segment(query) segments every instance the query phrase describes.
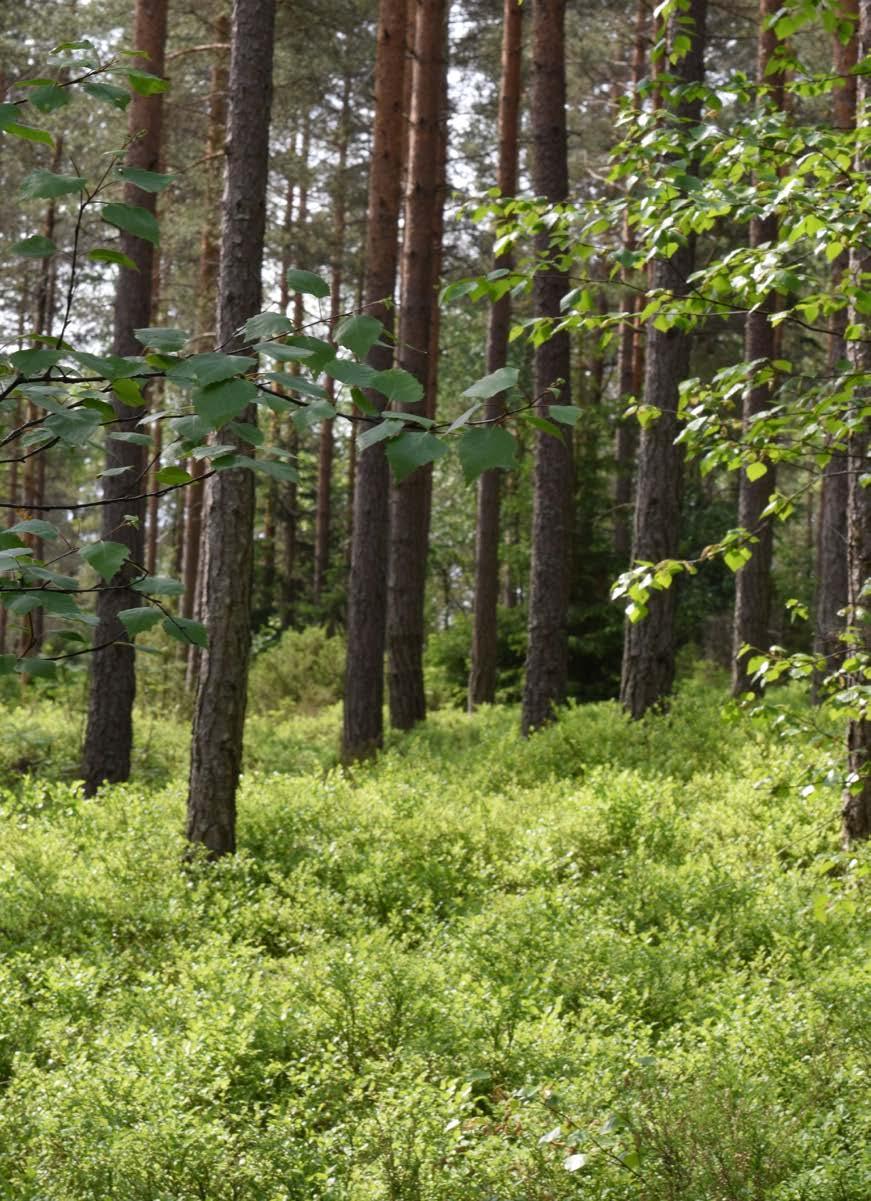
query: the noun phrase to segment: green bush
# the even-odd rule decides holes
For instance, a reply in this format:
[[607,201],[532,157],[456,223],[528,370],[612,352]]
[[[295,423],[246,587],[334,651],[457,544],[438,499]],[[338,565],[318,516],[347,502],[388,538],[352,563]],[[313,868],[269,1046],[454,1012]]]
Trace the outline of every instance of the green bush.
[[345,660],[344,641],[336,635],[330,636],[323,628],[312,626],[299,631],[287,630],[279,638],[256,655],[251,667],[249,682],[249,710],[256,714],[293,710],[312,713],[339,700],[342,695]]
[[[871,1185],[870,975],[864,914],[871,848],[839,851],[835,792],[801,792],[808,755],[772,740],[765,726],[721,721],[722,692],[697,675],[685,682],[670,713],[630,724],[612,702],[575,707],[527,743],[519,739],[515,709],[444,710],[407,736],[391,735],[381,759],[349,770],[334,765],[340,712],[252,717],[239,804],[239,854],[214,865],[183,862],[183,741],[170,722],[154,721],[151,756],[164,744],[173,779],[107,788],[88,801],[76,782],[31,777],[0,792],[0,1196],[7,1201],[493,1201],[864,1201]],[[41,727],[74,745],[77,733],[62,707],[41,708]]]

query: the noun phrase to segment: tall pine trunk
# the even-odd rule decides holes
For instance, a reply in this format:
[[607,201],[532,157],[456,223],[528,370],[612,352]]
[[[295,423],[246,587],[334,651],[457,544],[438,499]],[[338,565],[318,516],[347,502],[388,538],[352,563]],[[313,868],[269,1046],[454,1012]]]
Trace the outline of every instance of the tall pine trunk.
[[[533,486],[533,520],[528,627],[528,646],[522,710],[522,731],[525,735],[553,719],[555,708],[564,700],[567,674],[567,621],[572,533],[573,467],[571,432],[561,429],[559,436],[537,432]],[[534,0],[532,7],[532,103],[533,187],[536,193],[556,205],[566,199],[568,190],[566,122],[565,33],[565,0]],[[534,383],[538,414],[546,419],[550,403],[570,404],[570,343],[567,331],[555,334],[535,350]],[[561,299],[569,289],[568,274],[548,264],[538,270],[533,285],[534,312],[539,318],[559,318]],[[536,238],[537,253],[546,260],[550,250],[547,233]]]
[[[351,77],[347,71],[343,80],[342,100],[333,201],[333,243],[330,294],[330,332],[334,330],[340,319],[347,202],[347,182],[346,177],[349,136]],[[315,604],[319,604],[328,571],[330,552],[332,496],[332,479],[334,452],[334,421],[328,420],[322,423],[319,440],[313,592]],[[327,394],[330,401],[334,400],[335,382],[330,375],[327,379]]]
[[[678,433],[677,410],[679,385],[689,372],[691,337],[677,329],[661,331],[652,326],[647,329],[645,365],[644,402],[657,408],[661,415],[641,432],[639,449],[632,559],[658,562],[676,556],[679,545],[683,451],[675,442]],[[674,588],[651,594],[648,617],[636,624],[626,624],[620,700],[633,719],[638,719],[653,706],[663,702],[673,687],[675,669]],[[671,70],[679,85],[703,80],[706,0],[691,0],[686,14],[691,20],[689,49]],[[686,293],[686,281],[694,266],[694,245],[691,239],[668,260],[655,259],[651,271],[651,289],[667,289],[679,297]],[[678,101],[673,118],[685,129],[700,117],[700,101],[695,99]],[[684,28],[672,17],[670,43]]]
[[[482,703],[492,703],[495,697],[497,658],[497,607],[499,584],[499,564],[498,560],[501,496],[501,474],[497,468],[483,472],[478,484],[475,559],[475,600],[468,696],[469,712]],[[514,0],[504,0],[499,117],[499,155],[497,185],[503,198],[515,195],[517,188],[518,137],[521,84],[523,7]],[[511,317],[510,292],[492,304],[489,317],[487,352],[487,372],[493,373],[506,365]],[[505,412],[504,393],[487,400],[485,419],[495,420]],[[510,269],[514,262],[509,252],[496,257],[494,268]]]
[[[348,595],[347,663],[343,723],[343,754],[346,759],[363,758],[381,746],[383,738],[383,666],[386,638],[387,576],[389,537],[389,474],[383,441],[365,448],[358,456],[355,475],[354,513]],[[375,120],[369,184],[366,248],[365,310],[383,322],[388,338],[393,328],[393,307],[398,255],[399,188],[405,123],[403,108],[403,79],[406,63],[407,0],[380,0],[375,73]],[[366,358],[376,371],[390,368],[393,355],[387,345],[375,345]],[[383,397],[371,392],[369,401],[383,408]]]
[[[846,518],[848,498],[847,456],[844,451],[836,450],[824,469],[818,510],[816,546],[814,652],[826,658],[826,673],[835,669],[847,652],[841,636],[845,626],[843,613],[848,601]],[[833,125],[838,130],[845,131],[854,128],[856,116],[856,76],[851,74],[857,63],[857,41],[854,35],[845,45],[837,35],[834,39],[833,67],[843,84],[833,92]],[[836,376],[840,362],[846,358],[845,332],[848,316],[843,310],[831,316],[829,325],[828,368],[830,375]],[[837,286],[848,266],[848,256],[842,253],[833,263],[833,285]],[[841,0],[843,12],[856,15],[857,0]]]
[[[242,755],[249,652],[255,495],[253,473],[244,469],[230,469],[216,474],[208,481],[204,519],[203,599],[210,644],[200,663],[192,740],[187,826],[188,841],[205,846],[211,858],[235,851],[236,792]],[[222,228],[217,325],[218,344],[231,350],[240,344],[238,329],[260,308],[262,259],[265,227],[275,12],[275,0],[235,0],[232,19],[227,154],[222,211]],[[256,422],[256,413],[251,405],[242,420]]]
[[[130,551],[130,561],[97,596],[98,627],[95,632],[95,646],[116,640],[92,656],[88,713],[82,765],[86,795],[92,795],[103,781],[116,782],[129,778],[133,733],[132,713],[136,689],[134,650],[116,614],[139,604],[142,597],[125,587],[131,571],[144,560],[145,500],[127,500],[128,494],[141,493],[141,478],[145,463],[142,446],[109,439],[106,458],[108,469],[127,468],[123,473],[103,478],[103,497],[110,502],[101,508],[101,538],[124,544]],[[132,330],[151,325],[154,245],[122,231],[121,248],[139,269],[120,267],[115,300],[113,350],[116,355],[136,355],[142,352]],[[144,97],[135,93],[130,104],[128,128],[132,139],[127,154],[127,164],[153,171],[159,170],[162,126],[162,95]],[[130,62],[152,74],[163,75],[168,0],[137,0],[134,19],[133,43],[144,56]],[[114,401],[118,432],[132,432],[144,411]],[[156,196],[129,183],[125,185],[125,202],[156,212]]]
[[[440,129],[444,72],[446,68],[445,42],[446,0],[418,0],[415,21],[408,172],[403,247],[398,356],[401,367],[415,376],[423,386],[424,396],[420,402],[401,406],[403,410],[429,416],[434,409],[434,397],[428,393],[431,335],[436,303],[436,252],[434,235],[438,206],[443,200],[439,187]],[[390,720],[395,728],[407,730],[426,716],[423,676],[424,612],[426,573],[429,469],[419,468],[392,489],[390,521],[390,556],[388,612],[389,692]]]
[[[737,573],[733,629],[732,694],[738,696],[754,687],[746,666],[751,655],[740,653],[745,645],[760,651],[768,647],[771,604],[771,571],[773,544],[773,518],[761,517],[776,483],[774,464],[767,462],[767,473],[758,480],[750,480],[744,472],[739,479],[738,525],[751,532],[757,540],[752,546],[752,556]],[[759,0],[759,23],[756,85],[769,87],[768,104],[782,110],[784,101],[784,77],[782,72],[769,73],[769,65],[777,47],[777,37],[770,23],[781,6],[778,0]],[[769,319],[774,307],[774,295],[747,314],[745,329],[745,361],[772,360],[776,357],[777,332]],[[771,385],[763,384],[749,387],[743,401],[742,421],[745,432],[757,416],[770,406]],[[750,224],[750,246],[754,249],[777,240],[778,226],[776,215],[753,217]]]
[[[857,651],[871,656],[871,622],[868,615],[867,592],[871,575],[871,489],[867,485],[869,442],[869,420],[857,421],[858,414],[869,402],[869,388],[859,386],[855,392],[853,420],[857,423],[849,436],[847,448],[848,487],[847,511],[848,623],[853,631]],[[849,777],[843,800],[843,839],[846,846],[857,840],[871,837],[871,721],[864,701],[859,701],[863,706],[862,716],[849,721],[847,744]],[[871,0],[858,0],[857,61],[861,62],[871,51]],[[858,289],[871,271],[871,258],[864,243],[851,250],[849,267],[852,283]],[[857,83],[856,110],[858,128],[866,131],[871,115],[871,91],[867,75],[859,75]],[[871,371],[871,345],[866,334],[865,339],[849,341],[850,366],[854,372],[866,375]],[[856,171],[867,169],[867,152],[861,140],[857,150]],[[866,686],[865,671],[860,667],[849,681],[858,688]],[[852,323],[862,323],[862,313],[851,308],[848,320]]]

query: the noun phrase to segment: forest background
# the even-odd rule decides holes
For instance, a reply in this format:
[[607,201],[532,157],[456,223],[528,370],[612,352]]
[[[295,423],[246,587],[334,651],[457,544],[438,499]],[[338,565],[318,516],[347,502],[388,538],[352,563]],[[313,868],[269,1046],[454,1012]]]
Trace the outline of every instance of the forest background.
[[[729,8],[467,3],[167,4],[138,2],[4,7],[3,184],[3,247],[5,512],[1,664],[11,735],[3,816],[22,834],[5,870],[10,1016],[2,1153],[11,1196],[296,1196],[542,1195],[859,1198],[863,1193],[861,898],[871,811],[867,766],[866,479],[864,8],[823,4]],[[241,990],[199,1027],[180,991],[211,997],[228,971]],[[185,852],[178,843],[180,732],[193,713]],[[249,713],[240,856],[221,871],[202,862],[237,850],[236,809],[247,701]],[[290,1018],[275,964],[312,976]],[[506,922],[486,963],[468,958],[489,919]],[[826,1028],[836,1010],[844,1051],[836,1073]],[[185,966],[198,939],[208,942],[199,985]],[[162,1074],[139,1041],[151,1037],[174,1064]],[[411,1001],[422,987],[445,1000],[425,1014]],[[801,1028],[806,1068],[796,1068],[789,1045]],[[74,1155],[58,1141],[72,1119]],[[191,1119],[190,1088],[208,1099]],[[108,964],[127,937],[131,959]]]

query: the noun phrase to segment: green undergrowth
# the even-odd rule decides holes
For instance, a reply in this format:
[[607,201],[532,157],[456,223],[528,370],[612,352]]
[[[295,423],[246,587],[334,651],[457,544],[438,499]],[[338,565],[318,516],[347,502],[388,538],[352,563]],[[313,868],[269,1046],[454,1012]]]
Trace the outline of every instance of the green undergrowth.
[[184,727],[167,718],[140,719],[137,780],[86,801],[71,774],[79,730],[59,703],[29,708],[37,762],[22,782],[7,775],[0,808],[0,1199],[8,1201],[555,1201],[865,1201],[871,1188],[871,1021],[865,909],[869,854],[838,850],[836,793],[807,789],[803,754],[745,721],[723,724],[719,688],[689,680],[670,713],[633,726],[609,703],[570,709],[557,725],[522,743],[513,709],[439,713],[409,737],[392,739],[378,762],[348,772],[335,766],[338,709],[287,720],[253,717],[239,807],[240,853],[216,865],[183,862]]

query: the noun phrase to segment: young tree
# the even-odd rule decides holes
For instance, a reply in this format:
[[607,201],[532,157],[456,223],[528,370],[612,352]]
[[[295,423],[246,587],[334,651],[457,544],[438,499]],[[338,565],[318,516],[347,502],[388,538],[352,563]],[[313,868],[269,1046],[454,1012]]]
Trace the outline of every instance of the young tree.
[[[771,569],[773,542],[773,517],[762,517],[775,485],[775,469],[769,459],[765,475],[752,480],[745,471],[739,477],[738,525],[752,533],[757,540],[751,557],[737,573],[733,631],[732,693],[737,696],[754,688],[747,666],[750,657],[741,650],[746,646],[757,649],[768,646],[771,602]],[[769,70],[778,44],[773,22],[780,8],[779,0],[760,0],[756,81],[759,106],[782,110],[784,101],[784,73]],[[748,362],[769,362],[776,358],[777,331],[769,319],[774,307],[774,296],[770,294],[747,314],[745,326],[745,357]],[[769,383],[752,383],[744,395],[742,419],[745,429],[749,429],[756,417],[767,409],[772,397]],[[777,218],[772,214],[755,216],[750,222],[749,241],[752,249],[774,243],[777,237]]]
[[[478,483],[475,567],[475,602],[468,698],[470,712],[479,704],[493,702],[495,696],[497,644],[497,607],[499,580],[498,548],[499,544],[501,471],[496,468],[483,472]],[[502,196],[511,197],[516,193],[521,80],[523,7],[514,0],[504,0],[499,111],[499,151],[497,185]],[[487,370],[493,373],[506,365],[511,317],[511,296],[507,292],[491,305],[487,344]],[[484,416],[495,421],[505,410],[505,394],[498,394],[487,401]],[[496,257],[495,269],[510,269],[514,260],[509,252]]]
[[[418,0],[416,11],[410,123],[410,140],[403,248],[398,356],[400,365],[421,383],[421,400],[401,404],[404,411],[431,417],[436,399],[428,393],[431,334],[436,302],[436,251],[434,235],[438,207],[443,201],[439,175],[443,84],[446,67],[445,45],[447,0]],[[407,730],[426,716],[423,680],[424,611],[428,530],[428,484],[431,466],[416,469],[393,488],[390,521],[391,531],[388,610],[389,694],[391,725]]]
[[[538,430],[536,444],[527,657],[522,710],[522,730],[525,735],[551,720],[556,706],[564,699],[567,669],[567,616],[570,568],[574,461],[569,431],[553,434]],[[533,186],[536,193],[555,205],[565,201],[568,191],[567,143],[566,139],[565,0],[534,0],[532,11],[532,98]],[[568,332],[562,330],[535,348],[534,385],[539,417],[547,419],[550,403],[569,405],[570,347]],[[550,242],[548,233],[538,234],[535,247],[543,260],[534,277],[534,309],[537,317],[556,321],[560,315],[560,301],[569,289],[568,273],[549,260]]]
[[[145,500],[127,500],[146,470],[142,445],[110,438],[107,444],[107,471],[103,479],[103,505],[101,509],[101,539],[119,543],[128,548],[131,556],[109,584],[98,592],[97,613],[99,619],[94,645],[101,648],[92,657],[88,712],[82,767],[86,795],[92,795],[103,781],[120,782],[129,777],[133,732],[132,713],[136,689],[134,650],[116,614],[137,604],[137,595],[125,587],[144,555]],[[136,355],[142,350],[132,331],[151,325],[155,247],[152,242],[122,230],[121,249],[135,267],[120,265],[115,302],[113,352],[118,355]],[[161,94],[142,96],[136,92],[129,106],[127,166],[159,171],[162,116]],[[166,37],[168,0],[136,0],[133,37],[135,48],[143,52],[142,60],[134,60],[140,69],[155,75],[163,75]],[[145,410],[112,400],[118,422],[115,432],[132,433]],[[154,214],[156,195],[127,182],[124,201]]]
[[[632,559],[655,563],[675,557],[678,549],[683,451],[675,442],[678,432],[677,412],[679,383],[688,375],[691,338],[677,327],[662,331],[650,324],[647,331],[644,401],[660,414],[642,430],[639,449]],[[652,594],[646,620],[626,624],[620,701],[633,718],[640,718],[652,706],[663,701],[671,690],[675,673],[674,588]],[[690,0],[685,13],[671,16],[668,43],[675,54],[679,36],[689,44],[672,71],[678,88],[703,80],[706,0]],[[655,258],[651,271],[651,291],[683,296],[694,265],[694,240],[690,235],[669,258]],[[678,98],[672,118],[680,128],[698,120],[701,100],[691,92]]]
[[[192,742],[187,825],[188,841],[203,845],[211,858],[235,851],[235,796],[241,763],[249,654],[254,504],[254,478],[248,469],[230,468],[211,477],[206,491],[203,577],[205,618],[211,641],[199,669]],[[223,205],[217,329],[217,344],[232,349],[240,344],[238,329],[260,309],[261,271],[265,225],[275,13],[275,0],[235,0],[232,18],[228,127]],[[241,419],[253,423],[257,418],[251,405]]]
[[[354,514],[348,595],[347,656],[343,725],[343,754],[346,759],[362,758],[380,747],[383,739],[383,666],[386,632],[389,496],[389,473],[383,440],[360,449],[355,470]],[[382,322],[388,338],[393,329],[392,304],[396,280],[400,194],[399,186],[404,128],[403,93],[407,7],[406,0],[380,0],[375,71],[375,117],[370,174],[366,243],[365,311]],[[391,367],[393,354],[383,337],[368,352],[367,361],[377,372]],[[385,397],[370,392],[369,402],[383,409]]]

